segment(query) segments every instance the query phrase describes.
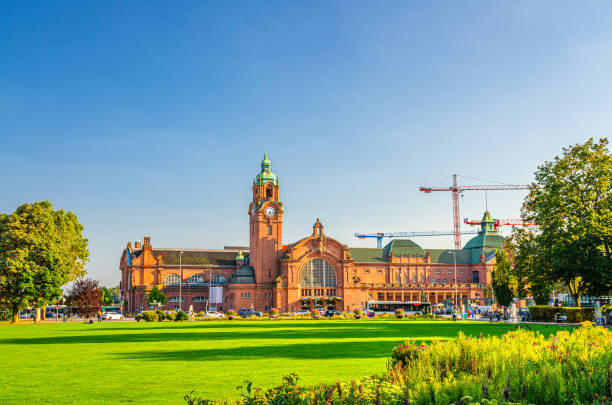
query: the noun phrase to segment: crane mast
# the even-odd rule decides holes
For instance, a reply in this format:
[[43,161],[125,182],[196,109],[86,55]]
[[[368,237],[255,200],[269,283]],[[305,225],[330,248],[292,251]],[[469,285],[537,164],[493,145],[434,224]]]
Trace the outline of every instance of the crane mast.
[[529,185],[483,185],[461,186],[457,185],[457,174],[453,174],[453,185],[450,187],[420,187],[419,190],[426,193],[430,193],[436,191],[452,192],[453,211],[454,239],[455,249],[461,249],[460,213],[459,210],[459,194],[465,191],[488,190],[498,191],[501,190],[518,190],[529,189]]

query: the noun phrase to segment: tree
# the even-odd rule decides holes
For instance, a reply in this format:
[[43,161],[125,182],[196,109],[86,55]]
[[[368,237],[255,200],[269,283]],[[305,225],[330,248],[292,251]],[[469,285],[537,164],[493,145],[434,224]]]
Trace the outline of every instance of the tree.
[[501,249],[496,252],[496,266],[491,275],[492,277],[492,287],[495,294],[496,300],[499,304],[506,307],[510,305],[516,293],[518,284],[516,278],[513,273],[513,268],[507,250]]
[[99,285],[98,281],[90,279],[79,279],[74,282],[67,295],[67,300],[71,309],[85,318],[95,314],[101,310],[102,289]]
[[156,284],[152,289],[147,299],[148,304],[150,305],[153,303],[158,303],[162,305],[166,304],[166,298],[164,294],[158,288]]
[[18,321],[19,311],[27,306],[42,307],[52,302],[62,294],[61,286],[85,273],[84,265],[88,260],[87,240],[82,235],[83,228],[75,214],[69,211],[60,210],[56,211],[48,200],[19,206],[12,214],[0,214],[0,301],[11,310],[14,322]]
[[590,139],[584,144],[577,144],[564,149],[561,156],[539,166],[522,210],[523,220],[536,223],[539,227],[540,233],[533,236],[533,241],[544,262],[549,266],[549,281],[559,280],[568,285],[572,284],[572,294],[578,306],[580,294],[587,293],[595,295],[606,294],[612,291],[612,156],[607,148],[608,140],[603,138],[597,143]]
[[102,287],[102,300],[101,298],[102,305],[107,306],[113,305],[114,301],[112,297],[110,292],[106,287]]
[[509,252],[512,259],[514,270],[514,275],[517,281],[517,296],[522,297],[531,296],[538,305],[546,305],[549,301],[554,284],[552,280],[550,265],[547,261],[547,255],[541,251],[541,247],[537,242],[537,235],[536,230],[532,227],[526,228],[515,228],[511,236],[505,240],[504,245],[505,249]]

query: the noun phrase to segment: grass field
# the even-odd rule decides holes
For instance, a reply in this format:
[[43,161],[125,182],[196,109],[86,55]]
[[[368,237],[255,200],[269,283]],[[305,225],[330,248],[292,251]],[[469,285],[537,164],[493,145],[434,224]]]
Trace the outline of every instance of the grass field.
[[[281,377],[295,371],[305,383],[327,382],[354,378],[383,372],[394,345],[410,337],[425,341],[454,338],[460,331],[473,336],[505,333],[514,326],[476,322],[424,322],[385,320],[358,320],[302,321],[268,321],[156,323],[110,322],[92,324],[68,323],[29,325],[0,325],[0,404],[112,404],[119,403],[162,404],[183,403],[184,393],[195,390],[197,394],[212,398],[228,398],[237,396],[236,386],[250,379],[257,386],[271,386],[279,383]],[[534,325],[534,329],[550,333],[559,327]]]

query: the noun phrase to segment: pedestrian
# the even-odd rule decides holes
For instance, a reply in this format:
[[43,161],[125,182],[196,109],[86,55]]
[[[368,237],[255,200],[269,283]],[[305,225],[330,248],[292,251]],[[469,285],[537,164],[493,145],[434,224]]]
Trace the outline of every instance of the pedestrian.
[[102,316],[100,309],[97,313],[97,316],[98,322],[101,322],[102,318],[101,314]]
[[457,313],[456,309],[453,309],[452,316],[453,323],[454,322],[458,321],[457,320]]

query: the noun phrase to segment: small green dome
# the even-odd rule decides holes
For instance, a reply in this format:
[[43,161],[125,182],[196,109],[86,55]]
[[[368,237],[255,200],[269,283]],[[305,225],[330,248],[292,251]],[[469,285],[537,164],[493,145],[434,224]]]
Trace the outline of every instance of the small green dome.
[[271,161],[268,159],[267,150],[265,152],[264,158],[261,163],[261,171],[255,178],[255,183],[259,185],[264,184],[271,181],[274,185],[278,185],[278,179],[276,175],[270,170],[271,165]]
[[244,261],[244,257],[241,251],[240,251],[236,257],[235,261]]

